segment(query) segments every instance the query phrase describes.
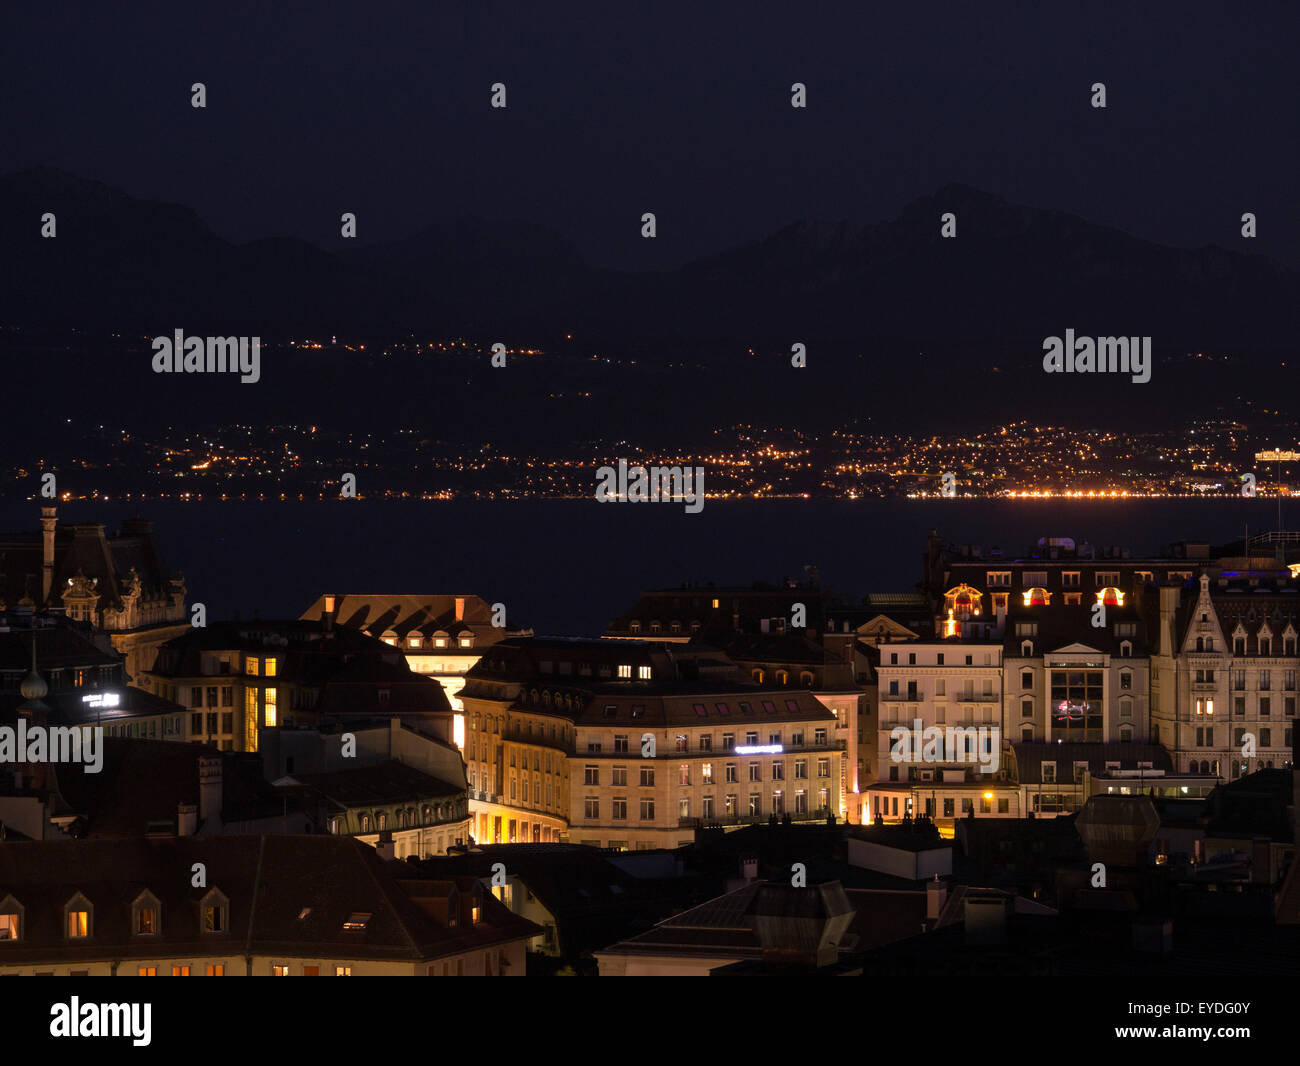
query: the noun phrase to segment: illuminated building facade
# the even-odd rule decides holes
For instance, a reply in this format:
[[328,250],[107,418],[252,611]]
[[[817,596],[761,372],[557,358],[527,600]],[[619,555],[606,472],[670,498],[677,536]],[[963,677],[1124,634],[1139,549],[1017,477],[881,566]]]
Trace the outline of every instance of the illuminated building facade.
[[736,665],[715,649],[698,647],[669,648],[661,643],[538,638],[502,642],[470,673],[464,693],[472,806],[482,843],[560,840],[624,849],[677,847],[701,824],[740,825],[775,817],[809,821],[843,817],[842,779],[846,739],[836,737],[836,717],[812,692],[763,688],[746,683]]
[[113,648],[125,655],[125,670],[133,685],[148,689],[146,674],[159,644],[188,630],[191,621],[186,606],[186,590],[183,575],[167,571],[154,538],[152,522],[138,518],[125,520],[118,535],[107,535],[102,523],[59,524],[55,506],[41,507],[41,532],[0,537],[0,610],[26,605],[35,611],[62,612],[73,620],[86,622],[108,635]]
[[485,648],[509,636],[532,636],[532,630],[506,627],[502,611],[475,595],[367,595],[321,595],[301,616],[305,621],[329,617],[338,625],[358,629],[402,651],[411,670],[439,681],[455,713],[455,741],[463,750],[465,742],[464,708],[459,697],[466,673],[478,662]]
[[[1003,718],[1003,646],[998,642],[954,639],[945,641],[921,641],[883,644],[879,649],[876,779],[868,788],[864,821],[897,822],[908,816],[930,815],[943,829],[973,809],[983,814],[1013,815],[1016,790],[1005,768],[1006,735]],[[942,742],[927,747],[926,741],[942,734]],[[901,761],[893,757],[896,750],[905,756]]]
[[186,708],[181,734],[171,739],[205,741],[226,750],[260,751],[269,730],[317,725],[322,721],[377,717],[399,717],[434,735],[451,739],[452,710],[439,684],[410,671],[403,656],[391,646],[354,629],[333,626],[327,621],[294,621],[216,622],[162,644],[150,675],[154,690]]
[[1297,647],[1300,624],[1300,586],[1278,560],[1264,559],[1230,573],[1201,573],[1192,591],[1170,586],[1159,590],[1160,644],[1153,662],[1152,736],[1168,747],[1178,767],[1228,781],[1262,769],[1291,767],[1300,662]]

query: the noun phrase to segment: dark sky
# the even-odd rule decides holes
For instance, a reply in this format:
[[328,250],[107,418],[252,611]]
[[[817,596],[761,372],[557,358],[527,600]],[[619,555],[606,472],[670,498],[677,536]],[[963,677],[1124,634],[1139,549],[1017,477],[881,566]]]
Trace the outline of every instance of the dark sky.
[[[428,222],[467,214],[538,221],[561,230],[592,263],[632,268],[670,265],[756,237],[800,217],[878,221],[949,182],[961,181],[1033,206],[1062,209],[1163,243],[1241,247],[1238,217],[1256,211],[1261,233],[1251,249],[1300,265],[1300,221],[1295,210],[1300,96],[1295,85],[1300,3],[1168,3],[701,3],[358,3],[58,4],[9,2],[0,29],[0,168],[50,164],[134,194],[191,205],[223,236],[240,241],[283,232],[337,247],[339,214],[356,211],[364,244],[399,238]],[[639,239],[643,211],[658,213],[659,238]],[[489,108],[489,85],[508,85],[508,110]],[[793,81],[808,84],[808,109],[789,107]],[[190,108],[190,84],[207,84],[208,109]],[[1089,86],[1107,84],[1108,109],[1089,107]]]

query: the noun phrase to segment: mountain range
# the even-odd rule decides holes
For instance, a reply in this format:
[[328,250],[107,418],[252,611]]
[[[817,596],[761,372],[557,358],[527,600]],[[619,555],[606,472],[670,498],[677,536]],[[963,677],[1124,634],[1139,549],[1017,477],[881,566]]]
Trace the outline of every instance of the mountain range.
[[[1298,271],[1244,250],[1168,248],[1061,212],[1024,207],[967,186],[953,184],[912,202],[894,219],[872,224],[800,220],[751,243],[665,271],[628,272],[592,267],[563,235],[531,222],[465,218],[436,223],[393,243],[330,251],[284,235],[237,245],[219,237],[188,207],[146,200],[49,167],[0,175],[0,321],[6,326],[115,331],[143,336],[186,332],[259,335],[265,340],[343,334],[379,341],[412,333],[546,347],[573,331],[588,345],[636,359],[644,374],[672,363],[698,369],[666,390],[670,401],[702,426],[748,414],[768,419],[793,406],[809,417],[847,418],[874,406],[907,425],[977,412],[975,424],[1033,409],[1073,417],[1098,415],[1099,404],[1123,417],[1209,414],[1226,406],[1264,402],[1295,383],[1288,360],[1300,322]],[[1043,339],[1069,329],[1081,335],[1152,336],[1157,365],[1150,385],[1133,385],[1112,375],[1047,378],[1041,368]],[[590,385],[583,372],[561,368],[529,388]],[[798,341],[808,345],[808,380],[791,379],[790,347]],[[956,215],[957,238],[940,237],[940,217]],[[57,216],[57,238],[40,236],[45,211]],[[403,392],[401,376],[380,377],[385,388]]]

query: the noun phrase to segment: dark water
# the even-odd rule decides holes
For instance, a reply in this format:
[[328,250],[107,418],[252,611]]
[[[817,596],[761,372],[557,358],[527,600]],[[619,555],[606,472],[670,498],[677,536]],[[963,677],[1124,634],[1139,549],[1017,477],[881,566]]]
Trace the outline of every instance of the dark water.
[[[1277,527],[1275,500],[1243,499],[1149,500],[709,501],[699,514],[686,514],[680,504],[599,504],[594,501],[445,502],[393,501],[225,503],[61,504],[62,521],[102,521],[112,529],[137,512],[153,520],[165,562],[186,574],[190,601],[206,603],[210,620],[228,616],[295,617],[322,593],[473,593],[506,605],[509,625],[531,625],[540,633],[597,635],[644,590],[692,581],[738,584],[802,576],[805,564],[814,564],[834,592],[857,596],[870,591],[910,591],[920,578],[925,537],[932,528],[952,542],[997,545],[1009,553],[1021,551],[1042,536],[1068,536],[1097,545],[1124,544],[1136,555],[1182,539],[1224,542]],[[0,529],[38,530],[39,504],[0,502]],[[1300,507],[1284,500],[1283,524],[1300,528]]]

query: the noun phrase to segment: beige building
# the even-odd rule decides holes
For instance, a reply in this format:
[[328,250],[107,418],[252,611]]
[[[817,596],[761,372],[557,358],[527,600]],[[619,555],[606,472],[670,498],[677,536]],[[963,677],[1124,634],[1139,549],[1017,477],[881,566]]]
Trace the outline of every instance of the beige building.
[[697,824],[739,825],[787,816],[796,820],[824,820],[843,811],[844,740],[836,735],[837,718],[812,693],[769,690],[737,680],[737,668],[713,650],[671,652],[658,643],[543,639],[503,641],[472,673],[465,691],[471,802],[482,843],[558,840],[621,849],[675,847],[690,840]]
[[1300,662],[1296,649],[1300,618],[1295,581],[1272,560],[1242,560],[1242,571],[1278,569],[1272,576],[1231,579],[1202,572],[1190,590],[1168,585],[1159,589],[1159,641],[1152,659],[1151,737],[1168,747],[1178,769],[1231,781],[1260,769],[1291,767]]

